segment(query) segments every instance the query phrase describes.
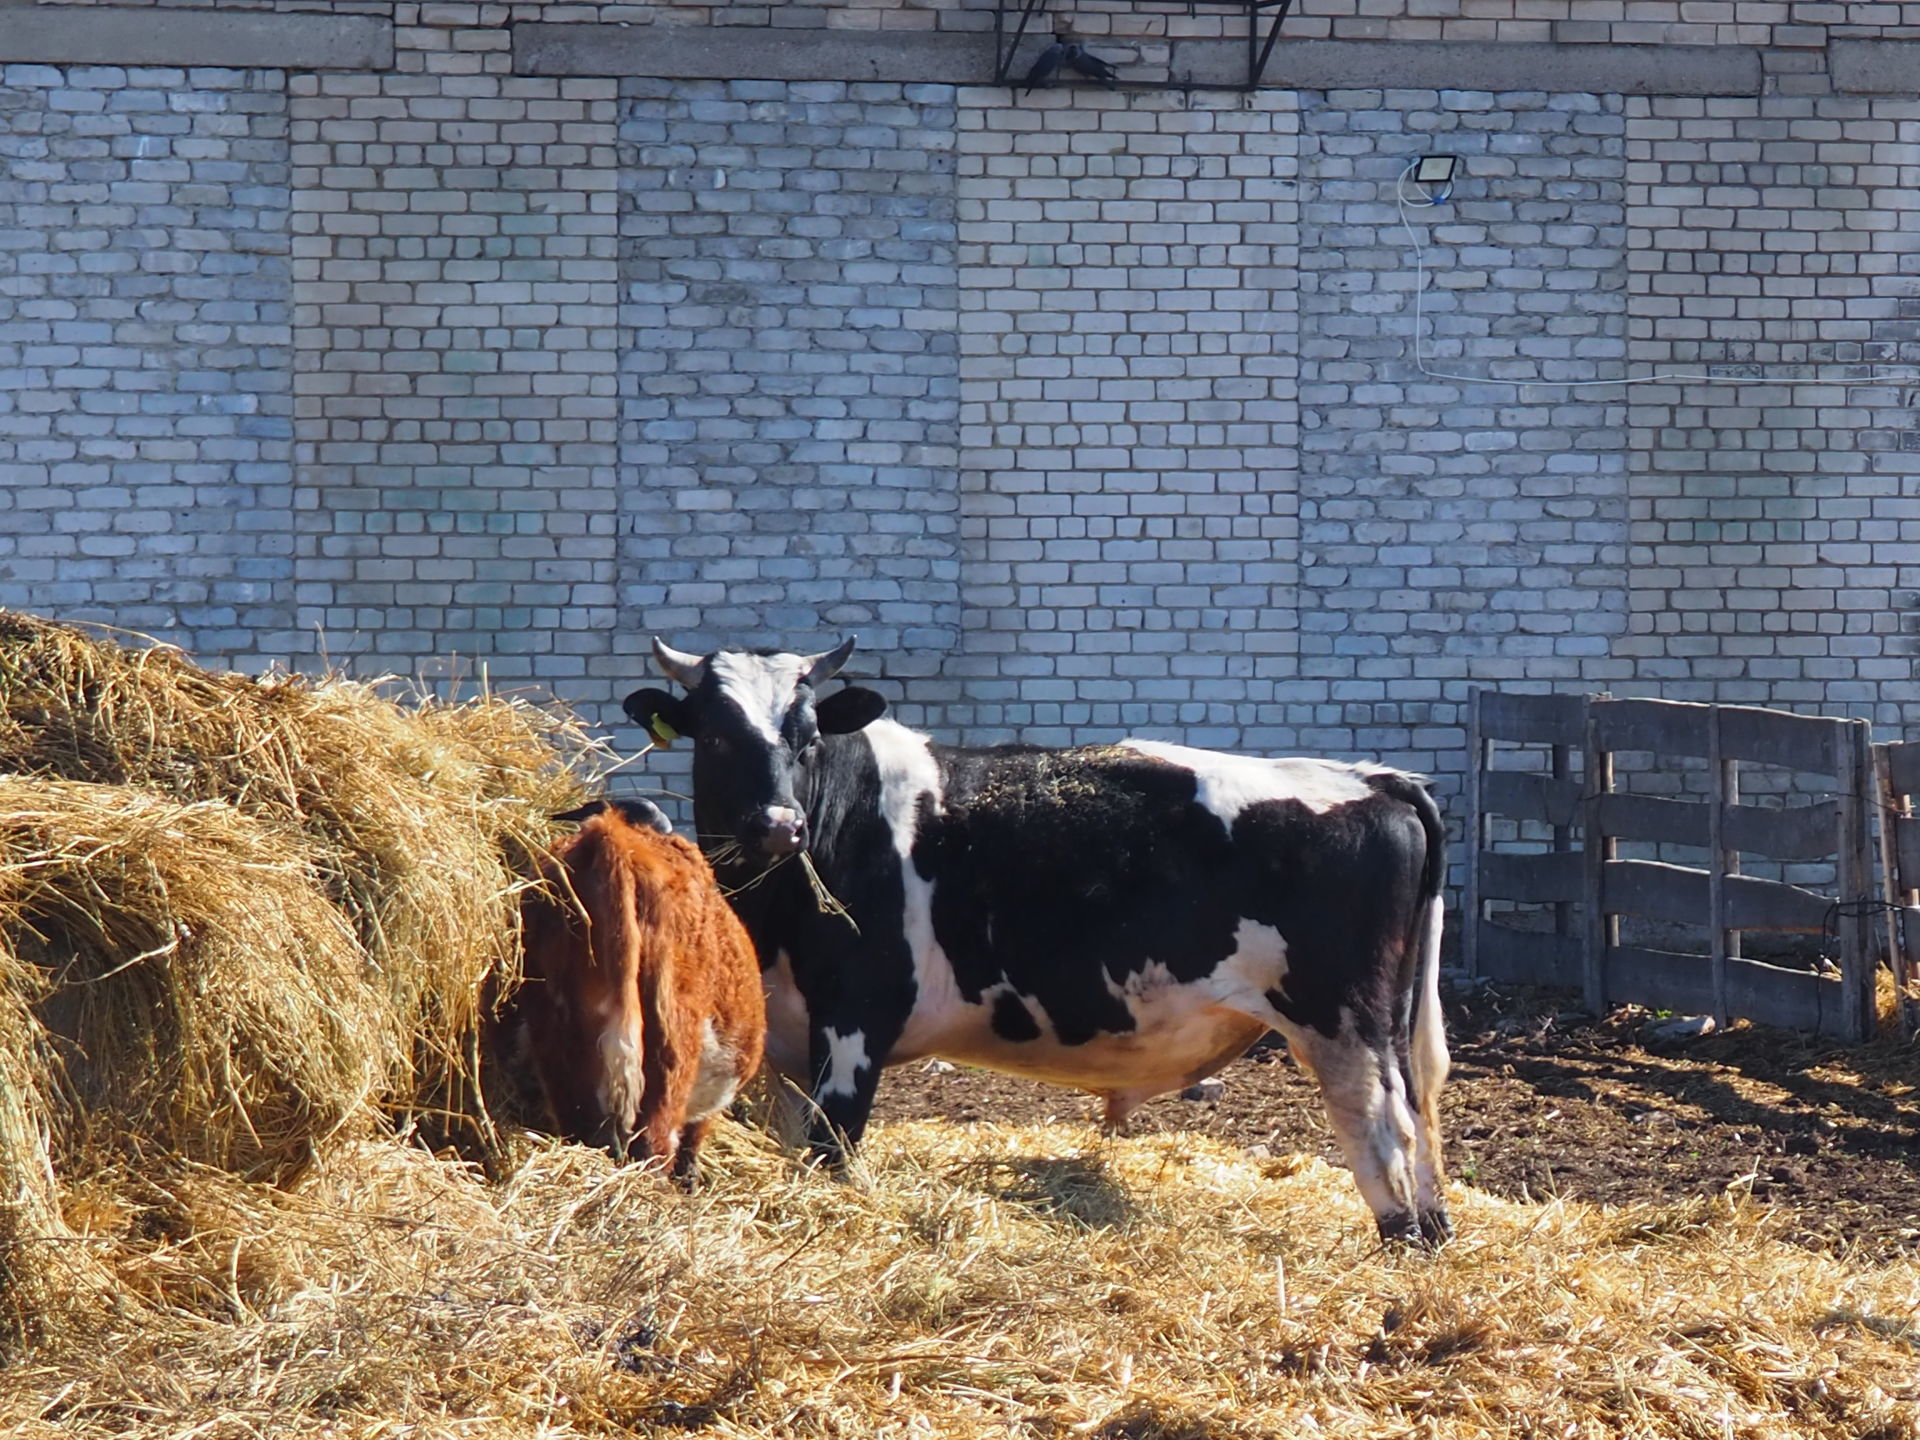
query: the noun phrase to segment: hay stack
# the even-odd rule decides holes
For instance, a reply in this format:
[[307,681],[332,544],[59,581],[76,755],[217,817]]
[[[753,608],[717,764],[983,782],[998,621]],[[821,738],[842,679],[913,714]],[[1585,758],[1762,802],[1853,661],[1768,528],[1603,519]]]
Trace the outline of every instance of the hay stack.
[[52,1282],[44,1258],[61,1251],[61,1191],[86,1174],[148,1176],[191,1163],[276,1182],[292,1178],[333,1135],[370,1129],[381,1110],[465,1109],[483,1142],[490,1134],[478,1098],[478,1040],[485,1004],[517,971],[517,892],[527,853],[552,838],[551,814],[579,803],[598,760],[597,748],[567,717],[490,696],[462,704],[390,700],[377,683],[210,674],[169,648],[128,648],[30,617],[0,612],[0,774],[0,874],[0,1313],[31,1314]]

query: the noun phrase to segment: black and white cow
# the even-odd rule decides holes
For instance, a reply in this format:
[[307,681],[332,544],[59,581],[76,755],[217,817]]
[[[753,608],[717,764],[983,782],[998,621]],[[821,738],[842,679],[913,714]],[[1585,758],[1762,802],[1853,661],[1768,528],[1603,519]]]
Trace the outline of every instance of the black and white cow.
[[[769,991],[768,1060],[812,1092],[815,1149],[831,1157],[863,1134],[882,1067],[934,1055],[1097,1092],[1116,1130],[1140,1103],[1216,1072],[1272,1027],[1317,1080],[1337,1134],[1384,1237],[1441,1242],[1449,1233],[1436,1102],[1448,1063],[1437,992],[1444,840],[1440,814],[1418,778],[1379,766],[1247,757],[1140,740],[1071,749],[946,747],[882,716],[884,699],[857,685],[815,696],[851,655],[853,640],[820,656],[722,651],[702,658],[653,642],[658,663],[687,695],[646,688],[626,697],[627,714],[661,738],[692,737],[695,829],[757,947]],[[802,865],[782,862],[804,850],[847,916],[823,908]]]

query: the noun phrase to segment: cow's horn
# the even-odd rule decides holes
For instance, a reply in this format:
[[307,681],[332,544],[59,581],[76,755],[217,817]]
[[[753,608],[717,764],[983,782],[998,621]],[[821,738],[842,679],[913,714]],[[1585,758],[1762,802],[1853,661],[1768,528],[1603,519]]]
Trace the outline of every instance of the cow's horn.
[[705,661],[702,657],[675,650],[655,636],[652,641],[654,655],[664,674],[689,690],[696,689],[700,684],[703,677]]
[[801,683],[808,686],[816,686],[834,677],[849,659],[856,645],[857,636],[850,636],[843,643],[833,650],[811,658],[810,667],[804,676]]

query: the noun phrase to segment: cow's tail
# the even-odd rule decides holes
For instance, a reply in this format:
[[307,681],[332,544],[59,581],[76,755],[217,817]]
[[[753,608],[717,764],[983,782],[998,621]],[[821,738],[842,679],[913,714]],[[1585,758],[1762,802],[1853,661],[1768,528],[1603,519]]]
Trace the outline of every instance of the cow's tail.
[[1425,834],[1426,848],[1419,903],[1416,907],[1407,952],[1414,971],[1408,978],[1411,1003],[1409,1046],[1409,1079],[1414,1106],[1435,1120],[1438,1094],[1446,1079],[1450,1065],[1439,993],[1439,968],[1444,912],[1443,890],[1447,864],[1445,827],[1437,805],[1423,783],[1410,782],[1407,797],[1418,813]]
[[637,878],[627,850],[604,818],[590,824],[573,854],[584,861],[571,879],[587,923],[589,960],[615,998],[614,1012],[598,1040],[606,1113],[620,1125],[639,1114],[644,1090],[644,1065],[649,1061],[651,1048],[644,1024],[636,1029],[629,1007],[624,1003],[625,987],[638,968],[643,942],[637,906]]
[[697,853],[685,841],[634,828],[634,864],[638,872],[633,899],[636,933],[635,975],[644,1041],[645,1092],[640,1114],[646,1157],[671,1162],[675,1157],[689,1093],[697,1072],[699,1042],[682,1016],[681,978],[676,969],[682,946],[681,928],[695,912],[694,893],[687,883],[687,859]]

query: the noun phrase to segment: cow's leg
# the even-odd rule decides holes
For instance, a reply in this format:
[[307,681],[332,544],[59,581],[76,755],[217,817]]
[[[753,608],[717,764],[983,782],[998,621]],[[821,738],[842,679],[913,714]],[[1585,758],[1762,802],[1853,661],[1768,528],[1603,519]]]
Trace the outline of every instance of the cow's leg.
[[672,1179],[682,1188],[689,1191],[695,1188],[698,1177],[699,1151],[713,1123],[712,1116],[688,1123],[681,1131],[671,1169]]
[[1436,896],[1429,907],[1421,937],[1421,972],[1409,1042],[1406,1075],[1416,1133],[1416,1170],[1420,1228],[1424,1238],[1436,1247],[1452,1237],[1452,1227],[1446,1204],[1444,1159],[1437,1100],[1448,1073],[1449,1059],[1438,987],[1438,956],[1442,919],[1442,901]]
[[1168,1087],[1164,1085],[1098,1091],[1104,1102],[1104,1112],[1101,1130],[1105,1136],[1124,1137],[1130,1134],[1130,1116],[1142,1105],[1157,1095],[1166,1093]]
[[1360,1190],[1374,1214],[1381,1237],[1390,1242],[1417,1242],[1423,1238],[1423,1207],[1416,1178],[1416,1128],[1401,1069],[1389,1046],[1365,1043],[1347,1031],[1332,1039],[1310,1028],[1288,1025],[1285,1032],[1296,1056],[1317,1081],[1332,1124]]
[[658,1161],[678,1172],[678,1152],[682,1142],[683,1124],[699,1074],[699,1053],[676,1034],[670,1041],[669,1032],[685,1026],[655,1023],[646,1056],[646,1086],[640,1106],[639,1131],[633,1146],[640,1159]]
[[882,1067],[901,1028],[897,1022],[879,1028],[871,1014],[859,1021],[815,1023],[811,1031],[814,1109],[809,1124],[809,1145],[813,1154],[836,1168],[844,1163],[848,1151],[859,1143],[869,1119]]

